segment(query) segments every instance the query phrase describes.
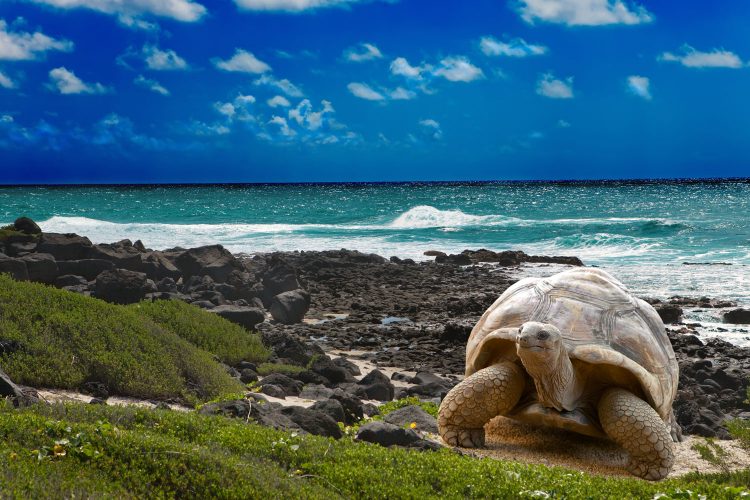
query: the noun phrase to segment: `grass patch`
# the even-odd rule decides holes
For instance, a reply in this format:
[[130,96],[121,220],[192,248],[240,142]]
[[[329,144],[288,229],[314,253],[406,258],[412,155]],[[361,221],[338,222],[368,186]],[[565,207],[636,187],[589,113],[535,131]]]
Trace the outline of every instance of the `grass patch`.
[[149,399],[178,398],[190,403],[242,390],[242,385],[232,379],[210,353],[157,324],[134,308],[109,304],[100,300],[34,283],[16,282],[6,275],[0,275],[0,339],[19,341],[21,350],[0,356],[0,365],[16,383],[38,387],[77,389],[85,382],[96,381],[107,385],[111,393]]
[[376,445],[280,432],[238,420],[158,410],[73,404],[13,410],[6,405],[0,407],[0,492],[6,497],[79,497],[102,496],[134,497],[311,498],[508,498],[528,497],[583,498],[700,498],[737,498],[746,490],[737,484],[748,479],[748,472],[711,475],[694,474],[686,478],[654,483],[628,478],[604,478],[564,469],[461,456],[448,450],[429,452],[383,448]]
[[733,437],[738,440],[741,446],[749,451],[750,451],[750,420],[745,420],[735,419],[728,422],[727,423],[728,430]]
[[697,451],[702,459],[716,466],[725,472],[729,472],[729,466],[727,463],[727,458],[728,454],[713,438],[706,438],[704,443],[696,443],[691,446],[693,450]]
[[251,333],[240,326],[214,314],[208,313],[197,307],[177,300],[162,300],[153,302],[144,302],[130,306],[135,309],[141,314],[147,316],[164,329],[172,332],[201,348],[217,356],[221,361],[230,365],[235,365],[241,361],[246,361],[257,363],[265,361],[269,355],[269,351],[264,347],[258,334]]
[[405,407],[414,405],[419,407],[432,416],[437,418],[439,406],[433,403],[420,401],[418,397],[414,396],[403,398],[398,400],[392,401],[379,406],[380,415],[384,416],[392,412]]
[[262,376],[268,375],[272,373],[280,373],[286,375],[296,375],[305,370],[305,368],[303,367],[293,365],[274,363],[263,363],[258,366],[258,374]]

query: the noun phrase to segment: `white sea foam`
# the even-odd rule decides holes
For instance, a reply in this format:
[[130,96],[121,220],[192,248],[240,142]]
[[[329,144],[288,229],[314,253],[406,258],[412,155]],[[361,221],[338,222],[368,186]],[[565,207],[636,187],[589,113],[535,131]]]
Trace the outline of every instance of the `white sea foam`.
[[520,219],[498,215],[477,215],[467,214],[459,210],[441,210],[431,206],[425,205],[420,205],[412,208],[400,215],[392,222],[388,226],[389,228],[410,229],[433,228],[453,228],[465,226],[473,226],[485,224],[493,225],[518,223],[522,220]]

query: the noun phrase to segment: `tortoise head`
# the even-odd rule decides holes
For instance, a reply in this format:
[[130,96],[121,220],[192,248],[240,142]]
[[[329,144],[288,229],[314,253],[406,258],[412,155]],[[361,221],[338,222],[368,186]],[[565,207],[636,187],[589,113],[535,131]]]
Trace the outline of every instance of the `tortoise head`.
[[551,324],[535,322],[526,322],[520,328],[516,339],[518,355],[524,365],[532,374],[554,369],[558,364],[560,356],[568,356],[563,344],[562,335],[558,328]]

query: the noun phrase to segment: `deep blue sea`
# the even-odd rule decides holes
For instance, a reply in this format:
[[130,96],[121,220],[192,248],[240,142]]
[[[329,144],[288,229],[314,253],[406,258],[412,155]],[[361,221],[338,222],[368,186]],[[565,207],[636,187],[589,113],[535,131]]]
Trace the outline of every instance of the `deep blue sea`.
[[587,264],[600,266],[614,273],[636,293],[660,297],[678,294],[733,299],[750,306],[750,181],[725,182],[569,183],[372,184],[113,187],[0,187],[0,222],[6,223],[23,214],[36,219],[45,231],[80,233],[95,242],[141,239],[148,247],[159,249],[221,243],[234,252],[254,253],[275,250],[313,250],[346,248],[424,260],[423,252],[432,249],[455,253],[467,248],[520,249],[532,254],[579,256]]

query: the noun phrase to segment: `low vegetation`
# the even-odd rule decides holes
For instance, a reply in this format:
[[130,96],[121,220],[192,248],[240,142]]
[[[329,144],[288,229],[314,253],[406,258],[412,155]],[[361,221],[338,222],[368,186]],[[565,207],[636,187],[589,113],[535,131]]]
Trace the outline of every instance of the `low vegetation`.
[[242,360],[260,364],[268,358],[269,352],[263,345],[259,335],[250,333],[242,327],[226,320],[214,314],[207,313],[201,309],[181,301],[173,300],[172,301],[143,302],[132,306],[141,314],[150,318],[161,327],[185,339],[198,347],[215,355],[223,362],[233,366]]
[[295,375],[305,370],[304,367],[286,364],[278,363],[263,363],[258,366],[258,374],[262,376],[268,375],[272,373],[278,373],[286,375]]
[[447,450],[427,452],[383,448],[375,445],[280,432],[238,420],[159,410],[70,404],[14,410],[7,405],[0,407],[0,489],[4,496],[26,498],[112,496],[126,497],[257,498],[261,496],[304,498],[517,498],[584,497],[699,498],[738,498],[750,478],[747,472],[713,475],[694,475],[683,479],[652,483],[630,478],[603,478],[563,469],[462,456]]
[[[85,382],[100,382],[105,384],[111,393],[148,399],[179,399],[191,403],[242,390],[242,386],[228,375],[223,367],[213,357],[227,351],[239,334],[231,323],[203,311],[166,307],[159,313],[156,322],[139,308],[114,305],[92,298],[34,283],[18,282],[0,274],[0,340],[15,342],[15,347],[0,354],[0,365],[16,383],[37,387],[79,389]],[[198,325],[207,326],[207,341],[196,331],[183,338],[171,329],[185,319],[177,319],[183,313]],[[264,352],[256,338],[246,332],[247,341],[240,347],[262,359]],[[228,332],[224,343],[215,340],[223,331]]]

